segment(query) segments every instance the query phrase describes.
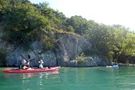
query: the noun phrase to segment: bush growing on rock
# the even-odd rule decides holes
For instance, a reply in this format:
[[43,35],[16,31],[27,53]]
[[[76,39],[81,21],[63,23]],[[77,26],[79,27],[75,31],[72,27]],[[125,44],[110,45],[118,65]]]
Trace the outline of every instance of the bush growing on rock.
[[81,55],[76,57],[78,65],[79,64],[84,64],[88,62],[88,61],[85,57],[84,53],[81,53]]

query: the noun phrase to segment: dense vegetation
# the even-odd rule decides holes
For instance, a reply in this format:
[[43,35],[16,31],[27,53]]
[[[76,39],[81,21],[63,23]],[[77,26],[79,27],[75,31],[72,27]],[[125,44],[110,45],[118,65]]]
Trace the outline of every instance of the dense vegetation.
[[87,38],[92,44],[92,49],[90,50],[84,51],[85,56],[90,55],[102,55],[107,56],[110,61],[115,61],[122,62],[124,63],[128,61],[132,62],[132,57],[134,57],[135,55],[135,34],[123,26],[119,25],[114,25],[110,26],[102,24],[97,23],[91,20],[87,20],[84,18],[80,16],[73,16],[69,18],[65,17],[63,13],[53,9],[49,7],[48,3],[42,2],[44,3],[37,4],[33,4],[28,0],[0,0],[0,22],[4,27],[4,35],[0,38],[14,44],[17,45],[15,46],[22,45],[27,46],[24,44],[28,44],[36,40],[40,41],[43,46],[45,46],[45,50],[48,49],[52,49],[53,47],[53,43],[55,42],[56,38],[53,32],[63,32],[68,34],[79,35]]

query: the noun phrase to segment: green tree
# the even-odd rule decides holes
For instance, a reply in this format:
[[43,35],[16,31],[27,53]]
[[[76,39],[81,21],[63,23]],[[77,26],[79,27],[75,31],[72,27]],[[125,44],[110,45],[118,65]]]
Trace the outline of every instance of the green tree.
[[66,26],[69,27],[67,26],[71,26],[75,29],[75,33],[82,35],[84,34],[87,29],[88,31],[88,21],[84,18],[83,18],[80,16],[72,16],[72,17],[67,19],[66,22]]
[[[17,43],[23,43],[23,44],[30,41],[30,36],[32,40],[33,37],[34,39],[35,34],[39,34],[34,32],[43,32],[49,28],[49,23],[47,18],[41,15],[40,11],[35,7],[31,4],[27,3],[23,4],[22,2],[18,4],[19,3],[12,2],[13,4],[11,8],[9,9],[5,9],[4,21],[5,25],[5,32],[6,30],[5,36],[10,42]],[[42,29],[43,28],[45,29]]]
[[71,26],[66,27],[68,28],[68,31],[74,32],[75,31],[73,27]]
[[58,28],[63,24],[65,23],[66,18],[64,14],[61,12],[53,10],[55,9],[50,8],[48,3],[44,2],[42,3],[41,3],[38,5],[39,9],[40,10],[41,10],[42,15],[43,15],[48,18],[51,25],[51,27]]

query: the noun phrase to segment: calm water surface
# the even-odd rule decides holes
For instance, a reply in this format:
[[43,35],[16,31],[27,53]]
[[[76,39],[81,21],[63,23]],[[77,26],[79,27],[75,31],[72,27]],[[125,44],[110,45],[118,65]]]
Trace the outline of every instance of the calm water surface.
[[96,67],[92,67],[88,68],[61,68],[59,72],[53,73],[37,73],[19,74],[3,74],[1,71],[3,68],[0,69],[0,90],[135,90],[135,67],[126,67],[114,68]]

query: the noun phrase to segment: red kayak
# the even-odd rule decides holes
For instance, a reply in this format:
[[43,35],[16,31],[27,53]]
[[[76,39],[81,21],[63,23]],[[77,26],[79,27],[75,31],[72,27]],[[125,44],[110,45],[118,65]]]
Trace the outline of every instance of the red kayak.
[[22,69],[12,69],[8,70],[6,69],[1,72],[8,73],[30,73],[43,72],[51,72],[58,71],[60,68],[60,66],[57,67],[53,67],[47,68],[40,69],[42,68],[36,68]]

